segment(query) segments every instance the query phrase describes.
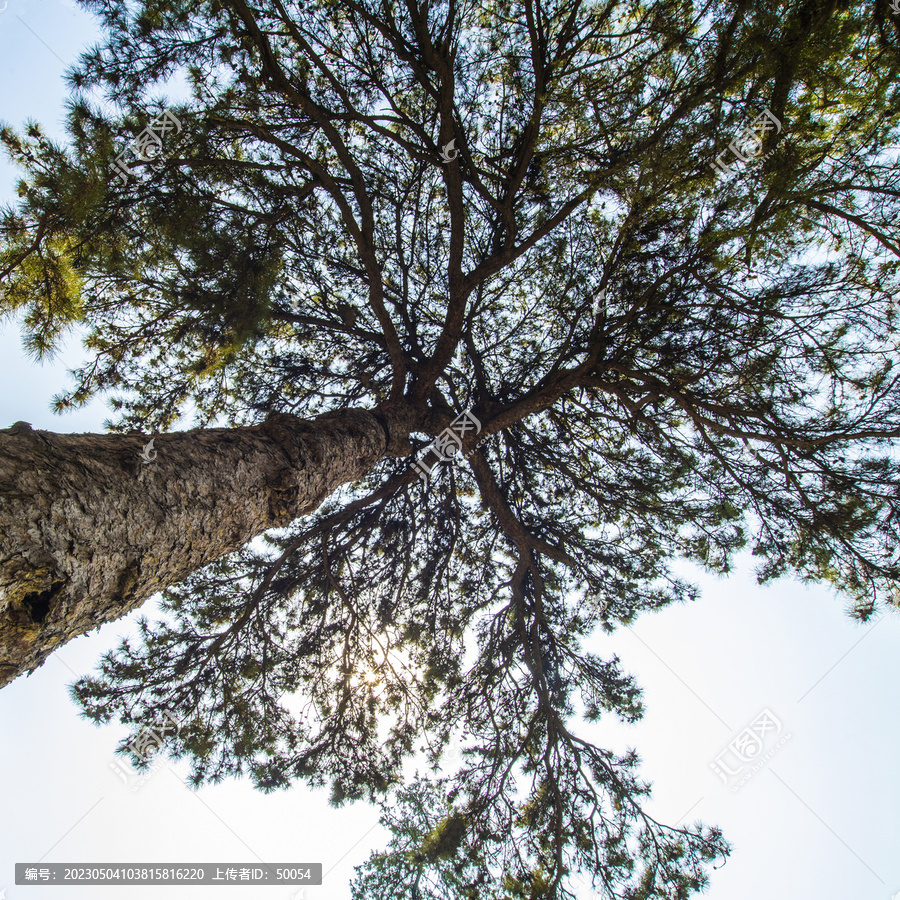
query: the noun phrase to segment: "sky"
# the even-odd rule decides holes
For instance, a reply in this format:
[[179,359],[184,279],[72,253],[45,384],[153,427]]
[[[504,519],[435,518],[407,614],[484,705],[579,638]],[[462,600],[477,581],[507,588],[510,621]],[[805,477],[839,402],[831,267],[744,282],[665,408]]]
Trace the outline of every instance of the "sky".
[[[618,656],[644,689],[645,716],[637,725],[600,724],[598,732],[612,750],[636,746],[642,759],[641,775],[655,785],[648,813],[671,825],[699,820],[720,826],[735,848],[727,864],[712,872],[707,896],[721,900],[757,900],[761,894],[772,897],[900,900],[900,690],[900,615],[888,611],[865,626],[847,616],[845,601],[828,588],[785,579],[760,588],[750,559],[744,556],[727,579],[681,567],[703,589],[699,601],[658,611],[589,644],[596,653]],[[221,887],[117,887],[14,885],[14,863],[233,865],[323,863],[323,885],[303,889],[303,900],[348,900],[353,868],[388,842],[375,808],[364,804],[331,809],[325,793],[298,785],[287,791],[263,796],[243,780],[195,789],[185,787],[186,763],[165,760],[145,783],[124,782],[109,765],[125,728],[94,725],[81,718],[66,688],[134,629],[137,613],[63,646],[41,668],[0,691],[0,900],[115,897],[205,900],[222,894]],[[25,119],[39,120],[51,137],[63,139],[64,70],[97,35],[96,24],[69,0],[0,0],[0,121],[20,129]],[[68,384],[66,372],[85,358],[75,334],[53,360],[38,363],[23,354],[19,321],[0,320],[0,428],[19,420],[56,432],[100,432],[110,414],[101,400],[59,417],[50,411],[51,398]],[[293,898],[297,887],[228,886],[228,900]],[[15,171],[4,157],[0,162],[0,202],[13,199]],[[140,612],[153,617],[152,599]]]

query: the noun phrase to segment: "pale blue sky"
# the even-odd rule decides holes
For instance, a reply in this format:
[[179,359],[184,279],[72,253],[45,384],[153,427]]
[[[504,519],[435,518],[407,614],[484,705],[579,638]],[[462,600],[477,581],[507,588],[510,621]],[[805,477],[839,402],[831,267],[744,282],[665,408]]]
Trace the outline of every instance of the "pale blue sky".
[[[636,746],[643,759],[642,774],[656,785],[649,812],[671,825],[686,817],[720,825],[736,847],[730,862],[713,874],[709,895],[717,900],[756,900],[760,897],[889,899],[900,890],[900,772],[896,763],[900,722],[900,619],[891,615],[864,627],[845,616],[843,602],[824,587],[807,588],[789,580],[759,589],[746,559],[738,573],[724,580],[698,575],[704,594],[696,604],[667,609],[595,642],[598,652],[618,655],[645,687],[646,718],[636,726],[601,728],[611,747]],[[301,787],[265,797],[240,781],[189,791],[181,783],[185,770],[168,764],[135,793],[130,793],[108,766],[123,728],[98,728],[79,718],[65,688],[133,627],[133,616],[64,646],[37,672],[0,691],[0,889],[7,898],[151,898],[160,888],[14,886],[14,862],[128,863],[201,862],[323,862],[324,886],[305,890],[308,900],[347,900],[352,869],[386,841],[373,808],[360,804],[340,810],[328,808],[324,794]],[[0,119],[17,127],[27,118],[38,119],[52,136],[61,137],[62,71],[94,34],[91,20],[66,0],[7,0],[0,17]],[[55,361],[38,365],[23,357],[17,321],[0,322],[0,428],[20,419],[54,431],[100,431],[107,414],[101,402],[59,418],[49,411],[50,398],[66,383],[66,371],[82,358],[75,338]],[[762,771],[734,794],[713,773],[709,763],[764,709],[770,709],[790,737]],[[229,887],[228,898],[290,898],[293,887]],[[215,887],[164,888],[166,897],[202,900],[221,894]],[[0,198],[11,198],[14,172],[4,158],[0,163]]]

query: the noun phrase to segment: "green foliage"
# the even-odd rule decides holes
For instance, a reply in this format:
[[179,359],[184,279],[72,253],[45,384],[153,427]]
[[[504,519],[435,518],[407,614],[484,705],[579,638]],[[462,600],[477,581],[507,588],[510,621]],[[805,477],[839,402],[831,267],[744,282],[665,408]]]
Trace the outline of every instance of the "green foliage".
[[444,819],[430,832],[426,836],[422,844],[421,853],[427,861],[432,861],[439,859],[445,860],[454,858],[466,834],[466,817],[458,813],[454,813],[449,815]]

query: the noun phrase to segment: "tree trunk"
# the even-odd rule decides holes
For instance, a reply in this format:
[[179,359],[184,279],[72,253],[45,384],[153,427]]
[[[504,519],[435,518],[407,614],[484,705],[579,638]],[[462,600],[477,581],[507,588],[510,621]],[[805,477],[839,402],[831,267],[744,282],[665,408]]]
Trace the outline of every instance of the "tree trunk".
[[313,510],[341,484],[362,478],[389,450],[387,418],[371,411],[349,410],[326,414],[310,421],[280,414],[255,427],[199,430],[158,435],[145,463],[141,455],[149,436],[112,434],[59,434],[33,430],[24,422],[0,432],[0,687],[40,665],[58,645],[128,613],[157,591],[183,580],[192,572],[235,550],[267,529],[282,526]]

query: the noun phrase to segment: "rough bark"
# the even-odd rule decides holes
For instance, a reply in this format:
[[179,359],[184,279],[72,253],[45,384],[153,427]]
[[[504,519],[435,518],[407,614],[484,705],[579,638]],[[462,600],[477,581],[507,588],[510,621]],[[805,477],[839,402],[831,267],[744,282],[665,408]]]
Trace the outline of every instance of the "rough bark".
[[141,454],[151,435],[61,434],[33,430],[24,422],[0,433],[0,688],[23,672],[35,669],[62,643],[132,611],[153,594],[239,547],[268,528],[283,526],[314,509],[340,485],[363,477],[391,448],[387,417],[369,411],[348,409],[307,421],[281,414],[258,426],[229,429],[205,429],[154,436],[155,461],[143,462]]

